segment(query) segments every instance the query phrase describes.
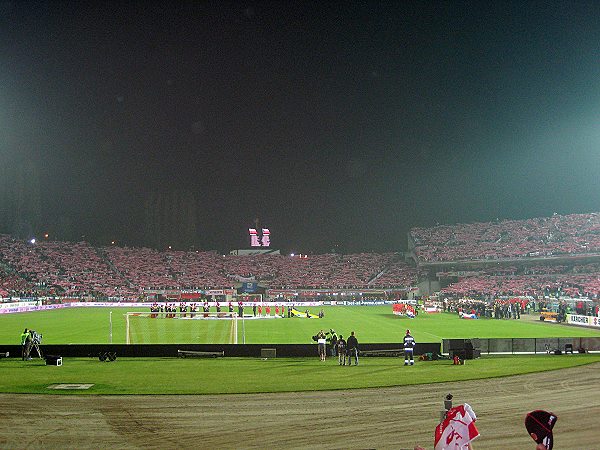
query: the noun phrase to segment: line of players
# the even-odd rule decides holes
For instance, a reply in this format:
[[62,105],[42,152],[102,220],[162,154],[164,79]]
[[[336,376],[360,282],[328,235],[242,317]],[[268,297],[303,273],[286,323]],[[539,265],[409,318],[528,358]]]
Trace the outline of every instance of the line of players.
[[[193,318],[197,314],[201,313],[207,318],[210,311],[210,303],[207,301],[201,304],[199,303],[180,303],[178,308],[176,303],[161,303],[155,302],[150,306],[151,318],[163,317],[168,318],[174,318],[178,311],[182,317],[189,317]],[[253,316],[271,316],[272,309],[270,305],[265,305],[264,309],[262,304],[253,303],[252,309],[253,311]],[[217,301],[215,305],[216,312],[233,316],[235,307],[233,302],[228,302],[226,306],[227,311],[223,311],[224,307]],[[286,309],[284,305],[275,305],[274,310],[274,316],[286,317]],[[243,317],[245,305],[241,301],[237,303],[238,317]],[[287,317],[291,318],[293,305],[287,306]]]

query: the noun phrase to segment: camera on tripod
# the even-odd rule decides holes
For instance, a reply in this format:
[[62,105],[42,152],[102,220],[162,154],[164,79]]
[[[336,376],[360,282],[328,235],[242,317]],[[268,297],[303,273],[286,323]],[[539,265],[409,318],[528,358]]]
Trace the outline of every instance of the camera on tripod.
[[33,330],[30,330],[31,337],[32,343],[37,345],[41,345],[43,336],[42,334],[37,332]]
[[26,351],[26,355],[27,359],[31,359],[30,356],[31,350],[35,350],[40,359],[43,359],[42,353],[40,349],[41,342],[43,337],[42,334],[37,332],[33,330],[29,330],[29,337],[30,343],[27,347]]
[[[332,341],[331,340],[331,338],[335,333],[336,332],[332,329],[328,330],[330,331],[325,331],[324,334],[327,341],[328,342]],[[319,334],[321,334],[321,330],[320,332],[313,336],[312,335],[312,340],[316,342],[317,342],[319,338]]]

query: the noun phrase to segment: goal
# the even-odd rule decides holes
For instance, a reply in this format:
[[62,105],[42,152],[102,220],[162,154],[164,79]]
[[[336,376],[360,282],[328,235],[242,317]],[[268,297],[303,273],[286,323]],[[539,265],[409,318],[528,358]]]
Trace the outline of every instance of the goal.
[[238,344],[238,316],[236,312],[200,312],[192,313],[170,312],[128,312],[124,313],[126,324],[126,344],[202,343]]

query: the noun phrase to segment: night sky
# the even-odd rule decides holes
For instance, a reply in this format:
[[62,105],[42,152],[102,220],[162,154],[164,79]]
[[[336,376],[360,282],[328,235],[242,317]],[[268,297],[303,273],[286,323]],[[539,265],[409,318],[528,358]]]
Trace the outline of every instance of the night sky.
[[[170,238],[178,248],[231,250],[248,246],[246,231],[256,218],[271,229],[273,247],[290,252],[404,250],[408,229],[417,226],[600,211],[600,1],[481,2],[146,2],[29,2],[0,0],[0,186],[1,232],[25,230],[105,245],[114,239],[121,245],[164,246]],[[162,227],[149,227],[149,211],[159,198]],[[185,221],[179,239],[167,235],[151,240],[166,224],[174,231]],[[17,215],[29,225],[18,228],[11,219]]]

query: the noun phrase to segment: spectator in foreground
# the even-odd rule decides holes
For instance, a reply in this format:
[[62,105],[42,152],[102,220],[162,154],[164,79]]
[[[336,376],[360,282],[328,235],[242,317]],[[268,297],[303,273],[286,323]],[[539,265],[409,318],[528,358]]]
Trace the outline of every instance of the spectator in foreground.
[[[553,446],[553,428],[557,420],[557,416],[555,414],[541,410],[536,410],[527,414],[525,421],[525,425],[528,433],[536,443],[535,450],[552,450]],[[425,448],[419,445],[415,445],[414,450],[426,450]],[[473,445],[469,442],[465,448],[469,450],[473,450]],[[446,449],[442,441],[441,446],[436,446],[435,449]]]
[[537,443],[536,450],[552,450],[553,446],[553,435],[552,430],[558,417],[552,413],[541,410],[536,410],[527,414],[525,421],[525,425],[528,432],[532,439]]

